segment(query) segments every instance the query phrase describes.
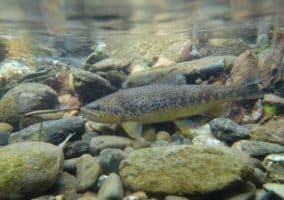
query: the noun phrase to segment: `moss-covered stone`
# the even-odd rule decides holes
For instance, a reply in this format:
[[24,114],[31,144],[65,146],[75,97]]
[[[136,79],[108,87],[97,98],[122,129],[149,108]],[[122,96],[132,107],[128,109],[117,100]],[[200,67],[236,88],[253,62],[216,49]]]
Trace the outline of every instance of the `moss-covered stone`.
[[176,193],[187,193],[194,194],[198,193],[202,194],[221,190],[230,186],[244,179],[252,172],[252,168],[243,162],[240,156],[240,152],[233,151],[228,148],[222,147],[206,147],[199,145],[175,145],[177,146],[158,147],[148,148],[131,152],[127,158],[120,163],[120,174],[124,184],[134,189],[149,192]]
[[58,147],[48,143],[38,142],[24,142],[20,143],[13,144],[0,148],[0,199],[13,198],[21,198],[29,196],[33,196],[40,193],[45,191],[50,188],[54,184],[57,179],[59,174],[63,167],[63,154],[62,150]]
[[57,95],[55,91],[49,87],[45,85],[36,83],[24,83],[26,84],[21,84],[11,89],[4,95],[0,101],[0,121],[7,122],[12,124],[18,121],[20,116],[26,113],[31,112],[36,110],[47,109],[51,109],[58,105],[58,100]]

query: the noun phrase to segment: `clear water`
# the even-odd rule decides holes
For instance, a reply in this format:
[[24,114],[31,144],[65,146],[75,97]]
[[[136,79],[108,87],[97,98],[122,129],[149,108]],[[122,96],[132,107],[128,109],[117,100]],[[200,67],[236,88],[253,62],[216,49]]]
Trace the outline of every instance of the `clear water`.
[[263,0],[246,1],[222,0],[193,1],[181,0],[157,0],[153,1],[137,0],[122,0],[118,1],[112,0],[79,0],[0,0],[0,28],[1,52],[8,52],[8,56],[15,57],[27,57],[32,59],[45,57],[49,58],[67,60],[80,66],[81,58],[87,56],[92,50],[93,44],[98,44],[106,39],[115,37],[119,40],[123,40],[131,37],[139,39],[142,35],[156,36],[163,35],[180,35],[192,39],[201,35],[210,35],[210,37],[227,37],[231,38],[242,37],[254,44],[259,24],[269,23],[274,24],[277,22],[277,26],[284,26],[283,1],[279,0],[273,0],[269,1]]

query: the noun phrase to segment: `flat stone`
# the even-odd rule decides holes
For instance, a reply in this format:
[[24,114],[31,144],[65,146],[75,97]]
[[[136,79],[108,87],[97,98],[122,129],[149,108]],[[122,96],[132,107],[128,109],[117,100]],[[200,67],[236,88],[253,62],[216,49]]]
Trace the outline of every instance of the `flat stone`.
[[214,119],[209,122],[210,128],[212,133],[216,138],[229,143],[232,142],[236,141],[240,139],[244,139],[249,137],[249,129],[245,127],[239,125],[233,121],[229,119],[225,118],[218,118]]
[[180,192],[194,194],[198,193],[202,194],[217,191],[226,188],[239,181],[246,179],[247,175],[252,173],[253,171],[251,167],[243,162],[239,151],[234,151],[229,148],[223,147],[209,147],[198,145],[174,145],[176,146],[156,147],[147,148],[130,152],[127,158],[120,163],[120,173],[123,183],[130,188],[147,192],[176,193]]
[[271,155],[266,156],[263,162],[263,164],[266,169],[267,175],[270,180],[274,182],[279,182],[284,183],[284,154],[269,154]]
[[130,139],[126,137],[114,136],[106,135],[102,135],[100,136],[99,136],[92,138],[89,145],[90,151],[93,155],[97,155],[101,150],[108,148],[115,148],[124,149],[132,144],[133,140]]
[[284,147],[280,145],[272,143],[265,142],[259,141],[240,140],[232,145],[233,148],[241,150],[247,152],[250,156],[255,157],[260,157],[265,156],[269,154],[278,153],[284,153]]
[[279,197],[283,199],[284,199],[284,184],[271,183],[267,183],[263,185],[263,188],[269,191],[271,191]]
[[104,182],[98,193],[97,199],[105,200],[109,199],[116,200],[121,200],[123,196],[123,188],[122,183],[119,176],[117,174],[113,173],[112,172]]
[[188,198],[184,197],[171,195],[167,195],[165,198],[165,200],[190,200]]
[[82,155],[77,161],[76,166],[77,183],[76,185],[77,191],[81,192],[93,187],[98,178],[100,174],[100,166],[96,159],[94,159],[91,155],[87,154]]

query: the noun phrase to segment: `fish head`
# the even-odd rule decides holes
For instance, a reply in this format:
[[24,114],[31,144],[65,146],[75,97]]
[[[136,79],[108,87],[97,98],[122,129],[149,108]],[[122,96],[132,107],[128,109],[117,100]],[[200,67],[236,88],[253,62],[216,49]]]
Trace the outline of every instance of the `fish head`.
[[111,99],[106,98],[102,98],[102,99],[97,100],[86,105],[81,108],[81,112],[83,116],[92,121],[103,123],[120,123],[121,121],[122,112],[120,108],[117,104],[117,102]]

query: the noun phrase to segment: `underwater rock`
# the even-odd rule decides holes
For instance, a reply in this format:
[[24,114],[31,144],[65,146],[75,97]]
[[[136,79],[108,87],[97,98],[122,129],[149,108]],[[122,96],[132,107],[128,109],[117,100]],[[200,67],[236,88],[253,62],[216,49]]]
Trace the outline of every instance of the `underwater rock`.
[[0,146],[4,146],[8,144],[8,142],[10,135],[9,133],[0,132]]
[[13,144],[0,148],[0,199],[15,198],[22,198],[36,195],[47,190],[54,185],[59,176],[59,174],[63,167],[63,161],[64,159],[62,150],[58,147],[48,143],[38,142],[24,142],[20,143]]
[[281,199],[284,199],[284,184],[271,183],[267,183],[263,185],[263,188],[267,190],[268,191],[272,191],[275,195]]
[[92,53],[86,58],[85,62],[84,67],[85,70],[89,70],[90,67],[97,62],[98,62],[109,57],[106,53],[105,51],[96,51]]
[[247,50],[237,57],[235,61],[231,71],[230,72],[230,76],[229,83],[232,84],[239,84],[244,83],[249,80],[250,81],[255,81],[259,79],[259,71],[257,70],[258,62],[258,58],[256,54],[251,50]]
[[172,66],[176,64],[176,62],[172,61],[165,57],[161,56],[158,57],[154,59],[156,60],[156,61],[152,67],[154,68],[155,67],[167,67]]
[[148,63],[152,63],[153,58],[160,56],[164,56],[173,61],[178,62],[188,60],[191,49],[191,41],[185,37],[175,36],[171,35],[171,36],[160,35],[156,36],[152,35],[142,35],[138,37],[125,37],[123,40],[119,35],[119,38],[115,37],[111,37],[106,40],[107,47],[106,47],[111,57],[120,58],[125,58],[126,54],[133,64]]
[[69,159],[72,158],[79,157],[84,154],[87,153],[89,153],[89,143],[85,141],[81,141],[77,140],[78,141],[74,141],[67,143],[65,148],[64,149],[64,154],[65,158]]
[[247,177],[252,172],[252,168],[243,162],[241,157],[240,152],[231,150],[230,148],[220,147],[216,148],[197,145],[174,145],[176,146],[156,147],[147,148],[130,152],[127,158],[120,163],[120,173],[123,183],[133,189],[148,192],[176,193],[181,192],[181,193],[202,194],[221,190],[239,182]]
[[267,175],[270,180],[274,182],[279,182],[284,183],[284,154],[272,154],[267,156],[266,156],[263,162],[263,165],[266,169]]
[[137,192],[131,194],[123,198],[123,200],[148,200],[148,197],[146,193],[141,191],[137,191]]
[[55,91],[49,87],[45,85],[36,83],[24,83],[26,84],[21,84],[11,89],[1,98],[0,103],[0,121],[7,122],[13,124],[18,122],[20,116],[26,113],[34,111],[34,110],[49,109],[55,108],[59,104],[58,100],[57,95]]
[[171,195],[167,195],[165,198],[165,200],[190,200],[188,198],[184,197]]
[[24,141],[39,141],[48,142],[54,144],[58,144],[64,140],[70,133],[75,133],[75,137],[78,137],[84,133],[84,119],[81,117],[66,117],[68,118],[64,118],[57,120],[51,120],[40,123],[34,124],[28,127],[16,132],[12,133],[9,139],[9,143],[12,143]]
[[232,55],[236,55],[236,56],[240,54],[244,51],[250,48],[249,47],[249,46],[243,39],[239,38],[234,39],[232,38],[211,38],[213,39],[209,39],[206,43],[200,45],[202,45],[199,52],[200,52],[202,56],[206,56],[211,55],[216,56],[228,54]]
[[243,126],[238,125],[238,124],[231,120],[226,118],[217,118],[215,119],[214,119],[209,122],[210,128],[212,133],[216,138],[229,143],[242,139],[249,138],[249,129]]
[[95,182],[96,182],[100,174],[100,166],[96,159],[92,157],[92,156],[88,154],[85,154],[81,156],[77,161],[76,167],[77,185],[76,187],[78,192],[81,192],[86,191],[86,190],[95,186]]
[[96,155],[102,150],[108,148],[115,148],[124,149],[128,146],[130,146],[133,142],[134,141],[126,137],[115,136],[105,135],[101,135],[103,136],[99,136],[92,138],[89,145],[90,151],[93,154],[91,155]]
[[118,89],[120,88],[122,84],[126,79],[127,78],[126,74],[122,71],[115,70],[111,70],[107,72],[97,72],[97,74],[109,81],[112,85],[113,86]]
[[79,158],[73,158],[71,159],[65,159],[64,162],[63,166],[63,170],[67,172],[74,173],[75,175],[76,169],[76,165]]
[[91,132],[95,132],[99,133],[103,135],[109,135],[114,134],[116,133],[117,125],[118,124],[110,124],[100,123],[92,121],[87,121],[85,125],[86,129],[87,130]]
[[154,142],[156,139],[156,130],[152,127],[145,127],[144,129],[143,127],[142,136],[146,141],[150,142]]
[[82,70],[77,68],[76,70],[75,68],[70,71],[69,77],[70,77],[69,83],[71,88],[73,88],[75,92],[79,95],[80,99],[85,103],[92,101],[111,93],[115,91],[115,89],[111,84],[109,81],[98,75],[94,73]]
[[99,160],[98,158],[98,160],[100,164],[102,170],[104,174],[108,174],[114,172],[118,174],[119,172],[119,165],[121,161],[122,160],[126,157],[125,153],[122,150],[118,149],[105,149],[100,152]]
[[122,85],[122,89],[128,88],[135,87],[152,84],[153,83],[159,83],[180,85],[188,83],[195,83],[195,80],[199,79],[199,78],[203,80],[207,79],[211,76],[219,76],[223,72],[229,70],[232,66],[236,57],[227,55],[228,56],[211,56],[191,61],[179,63],[175,65],[166,67],[158,67],[131,74],[125,81]]
[[261,141],[274,143],[282,145],[284,145],[284,118],[281,118],[281,117],[274,120],[274,119],[262,125],[256,125],[251,128],[250,133],[251,140]]
[[276,197],[275,196],[271,191],[266,191],[263,189],[258,189],[255,194],[254,200],[270,200]]
[[118,70],[127,70],[127,69],[130,65],[131,64],[130,61],[124,58],[123,59],[115,58],[108,58],[97,62],[91,66],[89,67],[88,71],[93,72],[103,71]]
[[104,182],[98,193],[97,199],[107,200],[108,199],[117,200],[121,200],[123,196],[123,186],[119,176],[117,174],[113,173],[112,172]]
[[169,133],[166,131],[158,131],[156,136],[156,140],[158,141],[162,140],[166,141],[170,141],[171,137]]
[[253,157],[261,157],[265,156],[269,154],[278,153],[284,153],[284,147],[280,145],[272,143],[259,141],[241,140],[235,143],[234,143],[232,147],[239,150],[244,151]]
[[192,144],[197,145],[195,144],[200,145],[212,146],[221,145],[226,145],[223,142],[217,139],[212,136],[204,135],[198,135],[194,137],[192,141]]
[[13,128],[10,124],[6,123],[1,122],[3,123],[1,123],[0,121],[0,132],[4,133],[8,133],[8,134],[12,133],[13,129]]
[[90,192],[87,192],[85,193],[79,198],[76,200],[97,200],[96,196],[97,197],[98,196],[94,193]]
[[55,194],[63,194],[64,196],[64,200],[71,200],[78,199],[81,195],[76,192],[76,178],[72,175],[66,172],[64,172],[60,174],[60,176],[56,182],[56,183],[52,189],[51,192]]

